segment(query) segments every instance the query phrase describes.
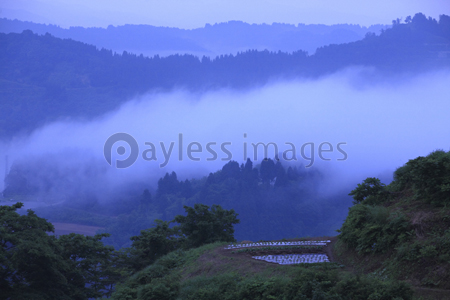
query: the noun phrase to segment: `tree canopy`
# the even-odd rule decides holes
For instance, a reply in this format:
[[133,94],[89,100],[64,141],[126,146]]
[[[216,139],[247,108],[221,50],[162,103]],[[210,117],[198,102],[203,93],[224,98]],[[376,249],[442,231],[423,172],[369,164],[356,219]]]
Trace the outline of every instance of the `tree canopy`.
[[64,235],[58,238],[48,234],[54,232],[54,225],[39,217],[30,209],[26,215],[20,215],[15,211],[22,207],[23,203],[18,203],[11,206],[0,206],[0,239],[1,243],[0,256],[0,286],[2,299],[83,299],[100,297],[111,293],[114,273],[111,269],[111,259],[114,249],[110,246],[105,246],[100,240],[107,235],[85,236],[77,234]]

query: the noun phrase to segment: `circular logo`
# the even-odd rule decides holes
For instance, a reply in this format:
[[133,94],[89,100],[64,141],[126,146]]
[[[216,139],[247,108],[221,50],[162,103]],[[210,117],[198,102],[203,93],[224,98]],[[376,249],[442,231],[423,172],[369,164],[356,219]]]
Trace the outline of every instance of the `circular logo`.
[[[129,167],[135,163],[139,155],[139,147],[137,141],[130,135],[126,133],[116,133],[108,138],[104,145],[104,156],[109,165],[112,165],[112,153],[113,145],[117,142],[122,141],[127,143],[131,149],[130,154],[127,159],[121,160],[116,160],[115,166],[119,169],[123,169]],[[118,155],[124,155],[126,151],[125,147],[121,146],[116,149]]]

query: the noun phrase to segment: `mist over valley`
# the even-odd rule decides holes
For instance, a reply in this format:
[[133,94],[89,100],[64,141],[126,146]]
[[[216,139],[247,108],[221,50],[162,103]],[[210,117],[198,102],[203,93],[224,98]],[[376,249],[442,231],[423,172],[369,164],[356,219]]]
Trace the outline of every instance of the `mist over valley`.
[[[14,253],[14,235],[26,233],[28,223],[40,228],[39,239],[61,257],[72,257],[65,250],[95,248],[96,266],[107,266],[100,277],[79,276],[103,284],[95,291],[82,279],[79,288],[86,293],[78,299],[106,296],[119,299],[131,294],[142,300],[145,288],[157,294],[156,275],[168,299],[200,291],[196,284],[176,273],[200,257],[215,261],[216,275],[236,258],[236,275],[225,273],[223,282],[245,282],[239,264],[245,265],[255,256],[264,264],[276,255],[319,255],[326,266],[296,274],[305,280],[318,272],[332,276],[333,287],[323,290],[328,295],[342,293],[337,282],[349,280],[341,271],[355,272],[343,264],[355,266],[376,278],[356,283],[370,290],[361,299],[378,291],[413,300],[410,286],[450,288],[435,277],[448,278],[448,219],[450,108],[450,16],[443,14],[436,19],[418,13],[387,25],[361,26],[357,25],[253,24],[239,21],[221,22],[193,30],[145,25],[110,26],[106,28],[60,26],[0,18],[0,164],[1,218],[24,227],[4,226],[5,256]],[[396,262],[417,260],[429,270],[412,264],[410,283]],[[133,273],[149,280],[138,293]],[[12,300],[21,290],[6,284]],[[203,266],[190,278],[212,269]],[[365,268],[363,261],[368,254],[373,256]],[[31,295],[42,288],[27,288]],[[10,279],[17,273],[5,271]],[[272,284],[263,286],[272,293]],[[240,241],[241,245],[221,245]],[[28,251],[26,245],[16,251]]]

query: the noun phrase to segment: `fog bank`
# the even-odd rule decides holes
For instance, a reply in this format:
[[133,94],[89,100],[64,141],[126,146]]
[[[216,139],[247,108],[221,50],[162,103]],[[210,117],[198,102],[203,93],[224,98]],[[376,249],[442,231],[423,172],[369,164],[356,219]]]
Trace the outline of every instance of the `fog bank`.
[[[226,90],[197,94],[182,91],[160,94],[151,94],[129,101],[119,109],[91,122],[56,122],[36,130],[29,136],[16,137],[13,141],[0,143],[1,163],[0,189],[3,189],[5,156],[9,156],[9,164],[26,164],[36,169],[33,177],[39,186],[46,186],[47,193],[91,193],[105,199],[126,187],[155,186],[159,177],[173,170],[182,178],[199,177],[220,169],[230,158],[240,163],[245,161],[244,153],[247,148],[247,158],[254,159],[254,144],[271,142],[277,145],[280,159],[312,168],[318,167],[327,171],[328,176],[323,188],[330,192],[342,189],[348,193],[348,188],[368,177],[379,176],[388,180],[393,170],[415,157],[424,156],[437,149],[450,150],[450,104],[447,99],[450,94],[450,74],[444,72],[381,80],[366,70],[351,70],[317,80],[274,83],[263,88],[242,92]],[[123,160],[130,156],[131,148],[126,142],[114,142],[111,152],[112,167],[104,157],[104,144],[114,133],[128,133],[138,142],[139,154],[135,163],[128,168],[118,169],[114,167],[117,160]],[[263,149],[260,145],[256,164],[264,158]],[[274,158],[273,145],[268,148],[268,157]],[[322,160],[319,155],[320,144],[327,142],[322,145],[322,157],[329,160]],[[180,133],[182,137],[180,160]],[[172,153],[168,155],[172,143]],[[292,160],[294,152],[297,160]],[[147,160],[141,155],[145,152]]]

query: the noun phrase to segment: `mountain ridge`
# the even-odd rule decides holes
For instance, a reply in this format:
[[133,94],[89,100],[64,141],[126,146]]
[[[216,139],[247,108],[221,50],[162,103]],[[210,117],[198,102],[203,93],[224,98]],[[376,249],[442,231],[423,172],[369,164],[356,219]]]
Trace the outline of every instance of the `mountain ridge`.
[[56,37],[63,38],[68,38],[94,45],[99,48],[111,49],[116,52],[120,53],[124,51],[151,56],[158,54],[165,56],[177,53],[186,53],[200,56],[204,55],[212,57],[225,54],[236,54],[240,51],[245,51],[250,49],[289,52],[301,49],[312,54],[317,48],[333,43],[337,44],[351,42],[361,39],[369,32],[380,34],[381,29],[386,29],[391,26],[377,24],[368,27],[356,25],[343,24],[329,25],[314,24],[310,25],[302,24],[294,25],[281,23],[265,24],[251,24],[240,21],[234,21],[212,24],[206,24],[204,28],[186,29],[148,25],[133,25],[127,24],[119,26],[108,26],[107,28],[85,27],[71,27],[66,29],[53,25],[48,25],[9,19],[0,18],[0,32],[7,33],[19,33],[25,30],[31,30],[36,33],[41,34],[49,33]]

